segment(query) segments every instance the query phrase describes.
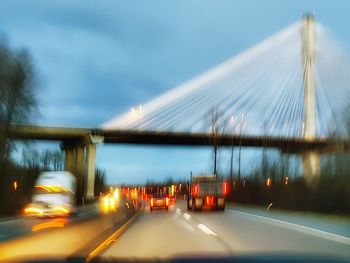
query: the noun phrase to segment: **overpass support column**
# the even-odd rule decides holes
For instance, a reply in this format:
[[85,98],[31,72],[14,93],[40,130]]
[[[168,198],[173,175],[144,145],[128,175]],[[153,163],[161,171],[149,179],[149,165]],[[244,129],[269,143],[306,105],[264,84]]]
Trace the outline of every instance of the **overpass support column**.
[[78,146],[76,147],[75,148],[75,157],[76,169],[75,169],[77,173],[83,174],[84,172],[85,161],[84,163],[85,156],[85,146]]
[[82,198],[85,197],[84,193],[84,189],[85,165],[85,146],[83,145],[79,145],[75,147],[75,171],[74,173],[76,177],[77,191],[77,197],[79,202],[82,201]]
[[62,143],[61,149],[65,151],[65,170],[72,172],[76,176],[77,184],[77,200],[80,204],[83,200],[90,200],[94,198],[94,189],[96,162],[96,144],[103,142],[104,138],[101,136],[88,135],[78,140],[76,140]]
[[75,168],[74,166],[75,160],[75,158],[74,149],[64,149],[65,153],[65,166],[64,166],[66,171],[74,172]]
[[95,174],[96,166],[96,144],[88,144],[86,147],[86,175],[85,194],[85,198],[89,199],[93,199],[94,197]]
[[[304,98],[304,119],[302,136],[306,140],[312,140],[316,139],[316,98],[315,81],[314,68],[316,52],[316,30],[314,17],[310,15],[304,15],[301,21],[301,57],[303,65]],[[316,183],[315,179],[318,179],[320,172],[320,157],[318,153],[314,151],[308,151],[303,154],[302,159],[302,171],[304,179],[310,184],[314,184]]]

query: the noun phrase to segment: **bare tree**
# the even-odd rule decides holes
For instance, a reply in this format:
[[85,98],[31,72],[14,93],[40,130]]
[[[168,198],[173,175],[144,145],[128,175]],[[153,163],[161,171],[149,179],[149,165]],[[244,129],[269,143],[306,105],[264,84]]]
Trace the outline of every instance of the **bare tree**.
[[99,196],[99,194],[105,190],[105,171],[99,168],[96,168],[95,175],[95,180],[94,184],[95,184],[94,188],[94,192],[95,196]]
[[37,150],[33,149],[35,150],[23,150],[22,153],[22,162],[26,168],[31,169],[40,169],[40,154]]
[[[3,200],[11,195],[11,180],[12,166],[9,160],[10,152],[13,147],[13,143],[9,139],[10,125],[14,123],[22,123],[26,122],[32,117],[36,107],[36,103],[35,90],[36,84],[31,60],[29,55],[25,50],[15,51],[9,48],[5,41],[0,39],[0,187],[0,200]],[[4,202],[0,202],[0,212],[7,210],[10,203]]]
[[30,56],[25,50],[15,51],[9,48],[6,42],[0,39],[0,122],[0,162],[4,162],[8,158],[11,147],[11,143],[8,139],[9,128],[12,123],[22,123],[28,121],[36,111],[36,99],[35,95],[36,87],[36,82]]
[[210,110],[209,111],[206,116],[209,120],[210,124],[210,128],[209,131],[211,135],[211,137],[213,148],[213,172],[216,177],[217,177],[218,159],[218,149],[220,142],[220,138],[226,127],[226,123],[223,119],[224,114],[223,113],[219,111],[218,107],[215,107]]
[[51,160],[53,168],[53,170],[58,171],[60,171],[64,169],[64,162],[63,155],[62,151],[57,150],[52,152],[51,153]]
[[50,169],[50,164],[52,159],[52,155],[50,151],[49,150],[45,150],[40,153],[40,160],[42,169],[47,171],[48,170]]
[[32,169],[36,169],[48,171],[51,170],[58,171],[63,170],[64,165],[63,164],[63,155],[61,151],[57,150],[51,151],[53,150],[46,150],[39,152],[38,150],[34,149],[25,149],[22,153],[22,162],[26,168]]

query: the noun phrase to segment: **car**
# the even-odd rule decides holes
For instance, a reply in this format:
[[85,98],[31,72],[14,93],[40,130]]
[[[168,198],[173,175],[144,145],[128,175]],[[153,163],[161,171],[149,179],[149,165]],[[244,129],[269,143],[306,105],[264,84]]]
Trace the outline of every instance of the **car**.
[[160,193],[155,193],[157,194],[153,194],[152,198],[150,200],[150,211],[152,212],[153,209],[164,209],[168,210],[169,206],[169,198],[166,194]]

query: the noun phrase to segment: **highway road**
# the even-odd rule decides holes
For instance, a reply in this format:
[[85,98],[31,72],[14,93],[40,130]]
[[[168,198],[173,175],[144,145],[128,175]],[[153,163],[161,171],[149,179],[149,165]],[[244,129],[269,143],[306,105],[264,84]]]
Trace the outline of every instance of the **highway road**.
[[43,218],[27,217],[21,216],[5,220],[0,221],[0,242],[16,238],[36,232],[43,230],[45,226],[49,226],[49,223],[56,223],[50,226],[57,227],[64,227],[70,224],[81,220],[95,217],[99,215],[99,211],[97,205],[93,204],[85,207],[78,207],[76,214],[73,215],[67,218]]
[[[15,257],[21,258],[29,256],[36,258],[40,256],[47,257],[56,256],[63,259],[71,257],[91,258],[98,257],[107,258],[156,259],[201,256],[217,256],[276,255],[297,255],[338,256],[350,259],[350,219],[333,218],[308,213],[304,214],[282,211],[277,212],[260,209],[228,205],[225,212],[215,212],[205,211],[197,213],[186,211],[185,201],[178,200],[176,204],[170,207],[169,211],[161,210],[150,212],[148,204],[135,216],[130,205],[109,215],[102,215],[96,216],[96,207],[93,206],[71,218],[37,219],[18,219],[0,222],[0,233],[7,236],[0,243],[0,260]],[[48,226],[57,226],[63,222],[64,226],[48,229],[44,227]],[[89,217],[80,221],[78,217]],[[129,211],[130,216],[126,216],[126,211]]]
[[296,223],[292,215],[289,220],[285,218],[279,219],[277,213],[267,217],[254,209],[248,211],[233,207],[228,209],[224,212],[203,212],[197,213],[185,211],[185,202],[179,200],[168,212],[161,210],[150,213],[147,206],[136,222],[123,234],[114,240],[111,244],[100,256],[109,257],[142,259],[149,258],[165,258],[184,255],[224,255],[269,254],[291,254],[335,256],[350,258],[350,239],[349,232],[350,226],[349,221],[338,225],[337,233],[328,232],[323,229],[310,227],[306,219],[304,224],[300,224],[300,220]]

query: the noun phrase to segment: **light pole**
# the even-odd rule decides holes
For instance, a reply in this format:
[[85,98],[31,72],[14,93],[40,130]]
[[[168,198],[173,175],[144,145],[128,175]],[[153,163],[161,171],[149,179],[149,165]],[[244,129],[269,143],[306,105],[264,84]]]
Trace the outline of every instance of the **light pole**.
[[214,123],[213,130],[213,134],[214,150],[214,176],[216,180],[217,178],[217,141],[216,126]]
[[241,118],[240,126],[239,137],[239,161],[238,159],[239,163],[238,176],[238,182],[240,182],[241,172],[241,138],[243,126],[244,115],[242,113]]
[[234,118],[233,115],[230,119],[230,123],[232,126],[232,137],[231,154],[230,171],[230,180],[232,185],[233,181],[233,159],[234,143]]

